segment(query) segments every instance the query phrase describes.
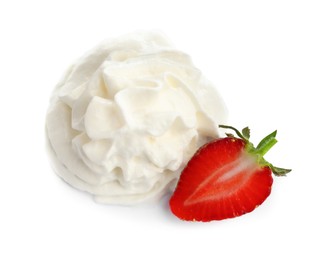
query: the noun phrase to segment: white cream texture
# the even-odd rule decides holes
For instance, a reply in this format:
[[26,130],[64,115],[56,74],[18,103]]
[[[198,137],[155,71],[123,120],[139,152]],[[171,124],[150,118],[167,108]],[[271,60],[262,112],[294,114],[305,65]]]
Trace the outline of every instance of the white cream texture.
[[161,33],[152,32],[131,34],[112,40],[106,41],[92,50],[76,62],[55,89],[47,115],[46,126],[49,148],[54,168],[57,174],[74,187],[92,194],[97,202],[116,204],[132,204],[160,197],[174,187],[182,169],[190,158],[201,145],[210,140],[218,137],[218,124],[225,121],[225,107],[218,93],[193,65],[189,56],[173,48]]

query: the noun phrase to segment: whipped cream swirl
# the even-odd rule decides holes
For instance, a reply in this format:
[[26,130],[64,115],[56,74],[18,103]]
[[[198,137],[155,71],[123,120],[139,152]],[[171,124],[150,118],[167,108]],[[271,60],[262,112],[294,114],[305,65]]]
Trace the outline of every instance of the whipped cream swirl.
[[50,154],[56,173],[72,186],[92,194],[97,202],[116,204],[131,204],[159,197],[174,187],[182,169],[190,158],[202,144],[218,136],[218,124],[225,122],[226,109],[223,102],[216,90],[193,65],[189,56],[173,48],[167,39],[159,32],[132,34],[104,42],[79,59],[68,71],[63,79],[54,90],[47,116],[46,127]]

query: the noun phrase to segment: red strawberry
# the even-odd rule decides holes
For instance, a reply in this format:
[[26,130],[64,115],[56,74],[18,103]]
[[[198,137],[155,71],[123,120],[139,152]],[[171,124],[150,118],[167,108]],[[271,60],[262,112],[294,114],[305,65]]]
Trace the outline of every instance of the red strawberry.
[[230,126],[221,125],[220,127],[234,130],[239,138],[229,134],[224,138],[213,141],[201,147],[188,163],[181,175],[175,191],[170,200],[170,207],[172,212],[182,220],[203,221],[219,220],[236,217],[252,211],[258,206],[263,203],[270,194],[273,181],[272,172],[277,176],[281,176],[291,171],[291,170],[276,167],[266,161],[263,156],[277,141],[275,137],[277,132],[275,131],[266,137],[255,147],[249,142],[250,132],[249,128],[243,128],[242,133]]

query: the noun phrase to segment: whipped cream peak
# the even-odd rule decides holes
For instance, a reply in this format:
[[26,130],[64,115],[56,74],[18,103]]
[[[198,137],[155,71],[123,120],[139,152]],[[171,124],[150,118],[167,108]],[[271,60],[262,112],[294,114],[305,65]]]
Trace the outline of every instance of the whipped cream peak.
[[175,49],[163,34],[153,32],[132,34],[104,42],[79,59],[68,71],[64,78],[55,88],[47,116],[46,126],[50,153],[57,174],[74,187],[91,193],[98,202],[119,204],[131,204],[159,197],[173,187],[182,169],[190,158],[201,145],[210,140],[218,137],[218,124],[224,123],[226,118],[226,110],[223,102],[217,91],[194,66],[189,56]]

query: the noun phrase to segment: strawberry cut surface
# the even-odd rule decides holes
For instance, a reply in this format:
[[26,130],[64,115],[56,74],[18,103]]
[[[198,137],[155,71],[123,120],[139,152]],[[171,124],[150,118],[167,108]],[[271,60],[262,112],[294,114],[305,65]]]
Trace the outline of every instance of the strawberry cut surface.
[[252,211],[258,206],[263,203],[270,193],[273,181],[271,169],[269,167],[259,165],[255,156],[247,152],[245,148],[247,142],[242,139],[231,137],[225,138],[213,141],[200,148],[194,156],[188,163],[181,175],[175,191],[169,202],[171,210],[176,216],[183,220],[198,221],[205,221],[218,220],[235,217],[239,216]]

